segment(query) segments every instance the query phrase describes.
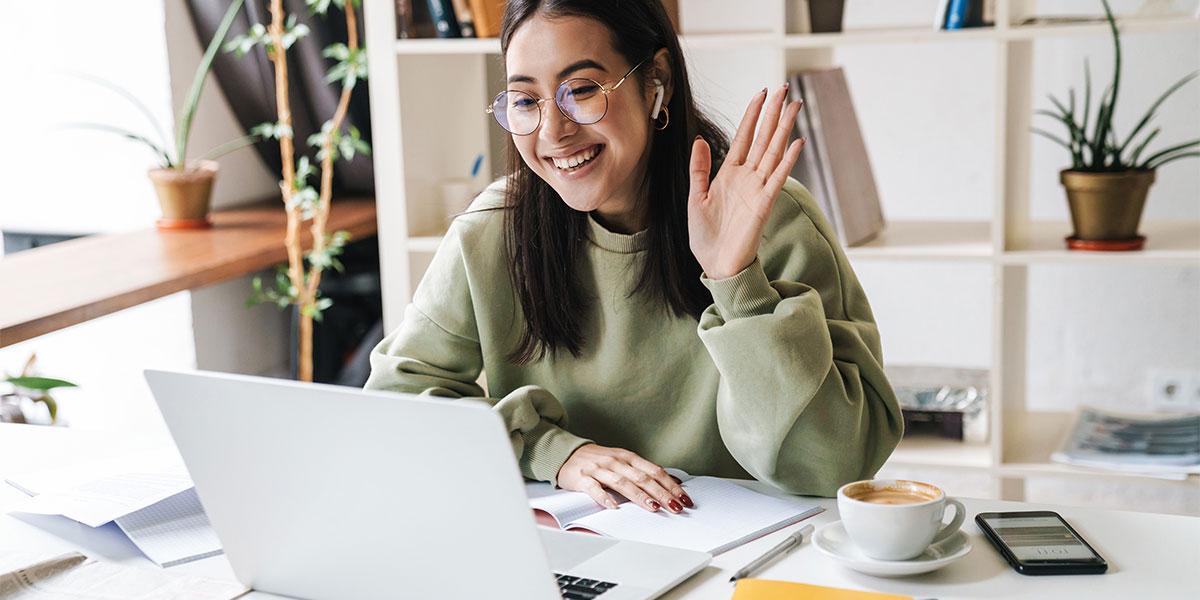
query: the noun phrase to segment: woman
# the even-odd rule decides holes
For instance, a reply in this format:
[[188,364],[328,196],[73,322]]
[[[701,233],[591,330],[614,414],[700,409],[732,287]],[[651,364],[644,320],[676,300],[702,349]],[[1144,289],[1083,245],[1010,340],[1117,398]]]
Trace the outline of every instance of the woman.
[[[693,474],[760,479],[791,493],[831,496],[842,483],[872,477],[898,443],[903,426],[897,401],[882,370],[879,335],[867,300],[829,225],[805,188],[787,176],[804,142],[787,143],[800,103],[786,104],[786,87],[753,97],[732,142],[696,109],[678,42],[660,1],[508,0],[500,40],[509,82],[488,110],[511,135],[510,176],[495,182],[453,223],[398,327],[374,350],[368,387],[447,397],[484,397],[476,381],[484,370],[491,404],[505,417],[523,475],[587,493],[602,506],[617,508],[610,489],[650,511],[681,512],[697,504],[662,467],[676,467]],[[765,105],[764,125],[754,130]]]

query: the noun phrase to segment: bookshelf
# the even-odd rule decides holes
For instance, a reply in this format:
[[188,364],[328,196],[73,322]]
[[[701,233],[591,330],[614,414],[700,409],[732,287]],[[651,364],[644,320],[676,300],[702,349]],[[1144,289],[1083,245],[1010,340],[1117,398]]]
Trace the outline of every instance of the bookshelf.
[[[1032,3],[1028,0],[999,1],[994,27],[952,31],[905,27],[816,34],[791,34],[785,25],[793,0],[753,0],[745,10],[759,11],[764,31],[681,34],[681,43],[700,99],[717,80],[740,92],[706,104],[728,122],[737,123],[750,92],[768,81],[782,82],[793,70],[833,65],[832,49],[845,46],[880,47],[898,43],[962,43],[995,45],[994,73],[996,93],[993,130],[995,187],[989,218],[970,221],[889,220],[887,231],[874,242],[846,250],[855,265],[881,261],[916,261],[976,264],[991,270],[990,438],[977,444],[922,438],[905,438],[886,466],[971,473],[986,477],[995,498],[1024,500],[1026,477],[1055,477],[1102,481],[1139,481],[1157,485],[1196,485],[1197,477],[1181,482],[1055,464],[1048,458],[1070,422],[1071,414],[1027,411],[1025,401],[1028,270],[1035,265],[1131,264],[1200,266],[1200,221],[1144,222],[1148,243],[1143,252],[1109,254],[1070,252],[1061,243],[1069,223],[1033,221],[1029,216],[1033,57],[1032,44],[1044,39],[1108,35],[1103,23],[1019,25]],[[391,2],[366,4],[379,221],[386,329],[393,329],[441,238],[436,181],[462,175],[477,152],[484,152],[495,177],[502,173],[501,154],[505,140],[481,110],[494,90],[503,88],[498,39],[396,40]],[[1190,16],[1120,19],[1119,28],[1125,32],[1200,32],[1200,20]]]

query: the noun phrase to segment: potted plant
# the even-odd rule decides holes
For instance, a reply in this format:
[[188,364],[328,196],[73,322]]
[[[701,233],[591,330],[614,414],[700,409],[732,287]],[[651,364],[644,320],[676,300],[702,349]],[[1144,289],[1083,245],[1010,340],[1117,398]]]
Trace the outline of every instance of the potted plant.
[[[78,387],[73,383],[64,380],[32,375],[36,357],[35,353],[29,357],[19,376],[6,375],[0,380],[12,386],[12,391],[0,394],[0,422],[36,424],[40,423],[54,425],[57,421],[57,403],[50,393],[53,389],[65,387]],[[49,416],[48,422],[31,410],[38,404],[44,405]]]
[[163,214],[156,224],[160,230],[210,228],[209,212],[212,188],[218,168],[215,158],[253,143],[259,138],[254,135],[243,136],[214,148],[197,160],[188,160],[187,145],[194,117],[206,77],[232,23],[245,0],[234,0],[225,14],[196,71],[176,127],[174,149],[169,149],[170,145],[150,110],[130,92],[112,83],[100,79],[88,78],[93,82],[108,88],[130,101],[149,119],[157,134],[157,141],[127,129],[104,124],[84,123],[72,126],[110,132],[145,145],[158,156],[158,166],[148,171]]
[[1122,139],[1113,128],[1113,116],[1120,86],[1121,56],[1120,36],[1108,0],[1102,0],[1115,51],[1115,63],[1113,81],[1100,96],[1094,123],[1091,119],[1091,85],[1090,68],[1085,60],[1085,89],[1081,114],[1077,113],[1074,87],[1070,89],[1066,105],[1053,95],[1048,96],[1057,111],[1039,110],[1035,114],[1048,116],[1066,125],[1067,140],[1038,128],[1031,130],[1070,150],[1073,164],[1060,172],[1060,180],[1066,190],[1074,231],[1066,240],[1069,249],[1108,250],[1137,250],[1143,247],[1146,238],[1137,232],[1149,186],[1154,182],[1157,168],[1181,158],[1200,156],[1200,139],[1175,145],[1153,152],[1147,151],[1147,146],[1160,133],[1161,127],[1143,133],[1161,104],[1173,93],[1196,77],[1200,72],[1190,73],[1171,86],[1152,104],[1130,133]]

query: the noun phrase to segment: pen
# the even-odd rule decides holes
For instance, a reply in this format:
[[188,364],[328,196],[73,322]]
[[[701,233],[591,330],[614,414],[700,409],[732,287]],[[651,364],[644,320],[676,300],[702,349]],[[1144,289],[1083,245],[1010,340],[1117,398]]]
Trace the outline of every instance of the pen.
[[748,577],[752,573],[776,557],[793,547],[801,544],[806,536],[810,534],[815,530],[813,524],[808,524],[786,538],[781,542],[739,570],[731,577],[730,582],[735,582],[739,579]]

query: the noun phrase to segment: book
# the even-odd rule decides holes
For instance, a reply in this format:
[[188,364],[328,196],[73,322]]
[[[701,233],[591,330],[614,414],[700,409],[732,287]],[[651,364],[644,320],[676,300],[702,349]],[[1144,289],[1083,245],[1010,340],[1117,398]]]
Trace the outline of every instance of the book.
[[793,168],[793,173],[813,194],[836,232],[841,244],[848,247],[863,244],[877,237],[886,225],[869,159],[843,69],[834,68],[796,72],[805,106],[800,112],[807,120],[797,117],[798,126],[809,130],[808,141],[800,156],[811,153],[806,161],[796,161],[799,169]]
[[430,15],[435,28],[437,37],[442,38],[457,38],[462,37],[458,25],[458,23],[451,0],[427,0]]
[[942,30],[946,28],[947,14],[951,0],[938,0],[937,8],[935,12],[934,23],[934,30]]
[[813,32],[809,0],[796,0],[792,5],[792,21],[789,27],[790,31],[797,34],[808,34]]
[[561,529],[586,531],[617,538],[700,551],[716,555],[819,513],[824,509],[808,500],[777,497],[754,491],[726,479],[704,476],[693,477],[671,468],[696,506],[677,515],[664,510],[652,513],[618,496],[618,509],[605,509],[585,493],[558,489],[546,482],[526,483],[531,508],[549,516]]
[[468,0],[472,14],[475,33],[478,38],[491,38],[499,36],[501,21],[506,3],[505,0]]
[[468,38],[476,37],[473,21],[473,15],[468,5],[468,0],[452,0],[452,4],[459,28],[461,37]]
[[972,0],[950,0],[946,16],[945,29],[950,30],[956,30],[968,27],[968,22],[970,15],[970,7]]
[[822,586],[786,581],[780,581],[746,578],[737,581],[732,600],[912,600],[912,596],[906,596]]
[[1200,414],[1166,415],[1122,413],[1084,406],[1077,412],[1074,426],[1051,457],[1053,462],[1128,472],[1172,476],[1183,478],[1190,473],[1200,473]]
[[[806,144],[793,168],[791,175],[809,190],[829,222],[833,224],[836,216],[829,202],[830,195],[820,161],[820,151],[815,147],[821,142],[814,137],[810,119],[811,110],[803,109],[797,115],[796,137],[807,139]],[[794,73],[789,78],[789,99],[795,101],[800,100],[805,96],[804,83],[799,74]]]
[[6,476],[6,482],[30,497],[11,506],[11,511],[62,516],[91,527],[114,523],[145,556],[160,567],[168,567],[221,554],[222,546],[210,524],[184,466],[173,459],[162,460],[139,455],[127,455],[96,461],[84,461],[61,468]]

